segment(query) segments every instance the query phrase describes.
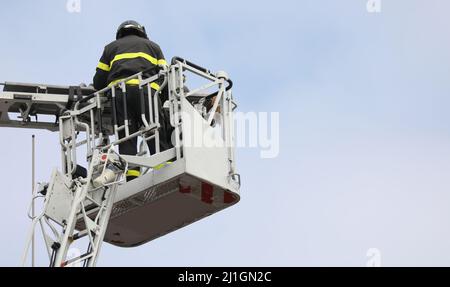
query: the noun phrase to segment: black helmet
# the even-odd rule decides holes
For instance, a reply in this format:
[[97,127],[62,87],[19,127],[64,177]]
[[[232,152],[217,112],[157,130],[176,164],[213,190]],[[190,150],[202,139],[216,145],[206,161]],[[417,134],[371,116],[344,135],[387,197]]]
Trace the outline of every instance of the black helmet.
[[139,36],[142,37],[147,38],[145,27],[141,25],[138,22],[131,20],[123,22],[119,27],[118,27],[116,35],[116,39],[118,39],[122,38],[126,33],[124,32],[131,30],[136,31]]

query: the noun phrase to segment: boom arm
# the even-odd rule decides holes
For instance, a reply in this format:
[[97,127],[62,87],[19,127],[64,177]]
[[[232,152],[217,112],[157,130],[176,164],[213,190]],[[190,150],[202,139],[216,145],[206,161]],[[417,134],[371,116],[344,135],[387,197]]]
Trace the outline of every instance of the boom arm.
[[[23,83],[7,82],[3,84],[3,91],[0,92],[0,127],[30,128],[37,129],[46,129],[52,131],[58,131],[59,129],[57,121],[60,115],[66,110],[71,109],[74,102],[95,92],[94,88],[77,86],[63,86]],[[9,113],[17,114],[17,119],[13,119]]]

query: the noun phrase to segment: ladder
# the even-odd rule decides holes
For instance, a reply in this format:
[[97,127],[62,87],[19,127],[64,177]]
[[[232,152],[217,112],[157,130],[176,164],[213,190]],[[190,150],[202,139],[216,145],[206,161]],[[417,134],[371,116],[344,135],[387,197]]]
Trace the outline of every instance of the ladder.
[[[81,263],[85,266],[92,267],[96,264],[108,224],[117,189],[122,177],[125,166],[121,163],[118,155],[114,154],[112,150],[108,153],[101,153],[99,149],[94,151],[87,178],[78,178],[70,181],[63,175],[56,170],[54,170],[50,183],[41,189],[40,194],[45,196],[45,205],[42,213],[33,220],[22,263],[26,264],[28,251],[33,235],[39,223],[49,255],[51,267],[75,266]],[[69,247],[75,242],[85,237],[88,237],[86,252],[74,258],[67,259]],[[98,186],[92,184],[93,179]],[[110,179],[105,178],[109,173]]]

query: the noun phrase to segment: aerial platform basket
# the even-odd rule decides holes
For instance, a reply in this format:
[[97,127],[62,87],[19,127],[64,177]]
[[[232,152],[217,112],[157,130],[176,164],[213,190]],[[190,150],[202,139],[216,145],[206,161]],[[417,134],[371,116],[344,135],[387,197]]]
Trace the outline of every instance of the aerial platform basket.
[[[173,163],[152,174],[148,174],[119,187],[118,192],[104,240],[116,246],[127,247],[137,246],[176,230],[237,203],[240,197],[235,188],[230,187],[226,188],[214,183],[205,181],[205,179],[189,174],[186,160],[181,160]],[[148,188],[149,184],[153,186]]]
[[[203,218],[233,205],[239,201],[239,177],[231,172],[227,148],[221,138],[211,137],[205,139],[207,147],[182,147],[183,157],[159,168],[155,169],[132,181],[119,186],[108,226],[104,240],[117,246],[130,247],[142,244],[176,230]],[[181,117],[188,117],[201,127],[195,126],[182,120],[182,129],[184,133],[194,133],[190,130],[207,130],[212,129],[187,100],[183,100],[182,104],[184,113]],[[166,158],[172,158],[176,157],[175,148],[161,153]]]

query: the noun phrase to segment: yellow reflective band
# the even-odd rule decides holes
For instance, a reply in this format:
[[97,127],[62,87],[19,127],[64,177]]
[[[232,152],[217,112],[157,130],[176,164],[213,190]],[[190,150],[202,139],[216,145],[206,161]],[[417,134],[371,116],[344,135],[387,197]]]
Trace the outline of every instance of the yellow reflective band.
[[132,79],[125,82],[127,85],[139,85],[139,79]]
[[166,65],[167,65],[167,63],[165,59],[162,59],[158,60],[157,64],[161,66]]
[[[126,85],[139,85],[139,79],[132,79],[125,82]],[[154,82],[150,84],[151,88],[156,89],[154,90],[159,90],[160,88],[160,87],[156,82],[155,84]],[[108,86],[109,87],[110,87],[122,81],[123,81],[123,79],[119,79],[111,82]]]
[[[127,81],[126,80],[125,84],[130,85],[139,85],[139,80],[137,79],[132,79]],[[108,86],[110,87],[118,83],[123,81],[125,79],[117,79],[119,80],[115,80],[111,82]]]
[[158,65],[158,60],[150,55],[143,52],[138,52],[136,53],[125,53],[116,55],[112,61],[110,62],[110,66],[111,68],[114,63],[114,62],[125,59],[132,59],[141,57],[147,60],[153,64],[156,65]]
[[165,166],[171,164],[172,162],[170,161],[165,162],[167,163],[163,163],[158,165],[152,168],[155,170],[159,170]]
[[134,170],[128,170],[126,174],[127,176],[131,176],[138,177],[140,176],[140,171]]
[[154,82],[150,84],[151,88],[152,88],[156,90],[160,90],[160,86],[156,83],[154,83]]
[[99,62],[97,66],[97,68],[102,69],[100,70],[108,71],[106,72],[110,71],[110,66],[108,66],[108,65],[101,62]]

